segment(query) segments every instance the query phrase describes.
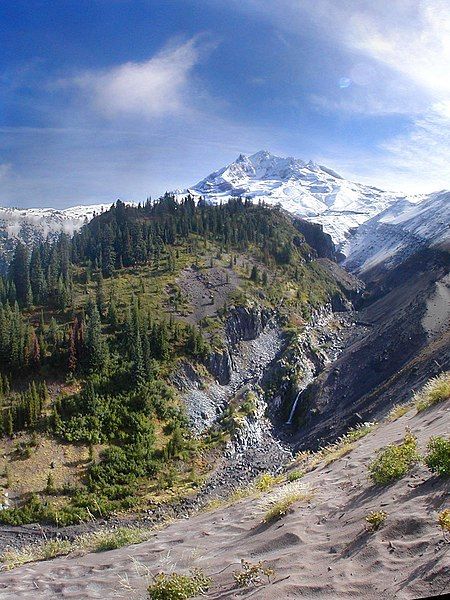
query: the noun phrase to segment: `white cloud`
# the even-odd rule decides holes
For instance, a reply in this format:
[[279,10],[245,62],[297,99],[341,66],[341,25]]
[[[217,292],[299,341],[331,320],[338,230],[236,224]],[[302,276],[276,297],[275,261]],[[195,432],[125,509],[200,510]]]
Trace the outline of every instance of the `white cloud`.
[[63,83],[75,85],[88,93],[95,108],[107,117],[132,115],[149,118],[178,114],[188,111],[190,107],[189,99],[193,90],[192,81],[192,73],[199,60],[204,48],[199,42],[199,38],[194,38],[184,43],[168,46],[145,62],[130,62],[102,71],[90,71]]

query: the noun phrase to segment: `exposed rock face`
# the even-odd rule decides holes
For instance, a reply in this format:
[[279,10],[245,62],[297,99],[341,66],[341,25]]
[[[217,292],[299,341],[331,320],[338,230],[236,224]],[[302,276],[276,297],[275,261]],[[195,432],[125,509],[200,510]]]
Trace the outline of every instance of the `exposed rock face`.
[[230,383],[233,370],[236,370],[236,365],[233,357],[236,352],[236,347],[240,342],[254,340],[261,334],[274,315],[272,311],[255,306],[250,308],[242,306],[238,306],[230,310],[225,326],[225,331],[226,347],[222,352],[218,351],[211,354],[208,364],[208,370],[222,386]]
[[256,306],[251,308],[245,307],[236,307],[231,310],[225,324],[225,349],[221,352],[215,352],[210,358],[207,369],[216,378],[212,381],[204,377],[200,377],[190,364],[183,363],[175,377],[174,382],[181,391],[193,429],[199,433],[216,421],[237,391],[246,385],[257,385],[267,368],[277,355],[282,347],[282,332],[273,312]]
[[277,425],[282,438],[288,440],[292,429],[296,429],[304,419],[305,407],[303,393],[315,379],[340,353],[346,344],[354,326],[354,312],[333,312],[333,302],[317,310],[291,343],[280,363],[282,374],[281,378],[282,382],[277,395],[269,405],[270,416]]
[[242,306],[238,306],[231,310],[226,322],[225,329],[226,336],[229,343],[234,346],[241,341],[245,341],[252,340],[259,336],[275,313],[257,306],[249,308]]
[[336,256],[334,243],[333,242],[331,236],[323,231],[323,226],[319,224],[310,222],[302,219],[295,219],[294,224],[296,228],[304,237],[307,244],[316,251],[318,258],[326,258],[334,260]]

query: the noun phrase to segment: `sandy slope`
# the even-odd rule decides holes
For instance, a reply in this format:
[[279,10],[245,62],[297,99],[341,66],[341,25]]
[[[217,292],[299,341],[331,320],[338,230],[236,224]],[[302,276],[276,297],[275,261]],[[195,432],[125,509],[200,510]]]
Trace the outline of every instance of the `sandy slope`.
[[[307,504],[296,505],[293,513],[271,526],[261,525],[261,508],[258,500],[247,499],[233,506],[174,523],[143,544],[108,552],[78,557],[65,557],[45,563],[35,563],[0,575],[0,598],[77,598],[145,598],[146,568],[151,572],[199,566],[214,577],[215,584],[207,596],[216,600],[253,597],[262,600],[292,598],[415,598],[442,594],[449,589],[450,545],[445,543],[436,522],[437,512],[450,505],[448,481],[432,477],[424,466],[417,467],[408,477],[383,489],[371,486],[367,479],[367,465],[379,447],[401,439],[407,426],[411,427],[423,449],[431,435],[448,434],[450,427],[450,401],[416,415],[414,409],[395,422],[382,425],[358,443],[351,454],[305,476],[302,481],[315,489],[315,497]],[[272,584],[242,592],[233,588],[233,572],[242,557],[255,562],[262,560],[275,567],[276,575]],[[389,514],[385,526],[373,535],[365,532],[364,517],[371,510],[381,508]]]

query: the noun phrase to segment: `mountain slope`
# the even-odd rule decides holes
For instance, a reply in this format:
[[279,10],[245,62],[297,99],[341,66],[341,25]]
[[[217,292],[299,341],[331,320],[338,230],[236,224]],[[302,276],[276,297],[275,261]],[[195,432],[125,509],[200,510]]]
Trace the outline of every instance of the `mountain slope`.
[[403,196],[346,180],[333,171],[323,166],[291,157],[282,158],[265,151],[260,151],[250,156],[240,155],[235,161],[211,174],[187,190],[177,190],[175,195],[183,197],[187,192],[195,196],[202,196],[208,201],[214,203],[224,202],[235,196],[251,197],[255,201],[261,200],[269,204],[281,204],[286,210],[323,225],[325,231],[333,237],[334,242],[340,244],[344,242],[350,231],[403,197]]
[[418,204],[400,201],[362,226],[348,245],[349,256],[343,264],[366,283],[365,293],[358,303],[357,323],[361,324],[360,332],[356,326],[351,342],[338,359],[322,372],[316,380],[300,394],[298,401],[297,419],[298,427],[293,436],[303,448],[315,443],[322,438],[331,439],[337,436],[345,426],[385,413],[394,402],[403,402],[407,388],[420,386],[424,380],[450,367],[450,240],[449,230],[450,214],[450,192],[439,192],[430,196]]
[[349,241],[346,250],[347,258],[345,262],[346,267],[358,273],[366,272],[378,265],[393,266],[405,259],[420,248],[427,247],[450,247],[450,192],[443,191],[429,195],[419,203],[412,203],[406,199],[399,200],[387,209],[363,224]]

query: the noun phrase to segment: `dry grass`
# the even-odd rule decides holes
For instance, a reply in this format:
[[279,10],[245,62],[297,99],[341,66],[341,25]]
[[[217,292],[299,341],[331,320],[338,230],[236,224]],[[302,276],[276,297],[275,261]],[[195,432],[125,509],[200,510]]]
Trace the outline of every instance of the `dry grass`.
[[204,506],[202,510],[206,512],[230,506],[244,499],[252,497],[255,498],[261,497],[262,493],[266,492],[287,479],[284,475],[279,475],[275,476],[268,473],[264,473],[252,483],[245,486],[234,489],[227,497],[213,499]]
[[420,412],[440,402],[450,399],[450,371],[447,371],[436,377],[435,377],[428,381],[420,391],[414,395],[414,403],[417,411]]
[[355,447],[355,443],[364,437],[376,427],[377,423],[367,422],[349,430],[335,442],[315,452],[305,451],[298,453],[294,461],[294,465],[300,465],[304,472],[312,471],[320,465],[326,466],[351,452]]
[[46,560],[59,556],[66,555],[72,552],[73,548],[73,543],[67,540],[54,539],[46,541],[41,544],[34,544],[26,546],[20,549],[15,549],[5,550],[1,556],[0,559],[3,564],[3,568],[8,570],[13,569],[27,563]]
[[393,406],[386,417],[387,422],[392,422],[398,419],[404,415],[412,408],[412,404],[411,403],[408,403],[404,404],[397,404]]
[[4,551],[0,558],[4,569],[9,570],[27,563],[45,560],[73,553],[78,554],[85,554],[93,552],[100,552],[140,543],[148,540],[155,530],[137,527],[120,527],[116,529],[104,529],[91,533],[82,534],[73,541],[59,539],[47,540],[41,543],[31,544],[20,549],[12,549]]
[[[65,484],[75,485],[84,475],[89,459],[89,452],[86,446],[67,444],[63,444],[49,437],[41,435],[36,435],[36,445],[31,445],[31,436],[27,434],[19,434],[12,440],[4,438],[0,443],[0,472],[5,473],[7,468],[9,475],[9,490],[19,497],[24,494],[40,492],[45,489],[48,475],[51,471],[56,488],[61,488]],[[21,451],[24,447],[27,451]]]
[[313,490],[299,481],[286,484],[275,490],[265,498],[261,503],[261,507],[265,512],[262,522],[269,523],[281,518],[291,511],[292,505],[298,502],[311,500],[314,495]]

